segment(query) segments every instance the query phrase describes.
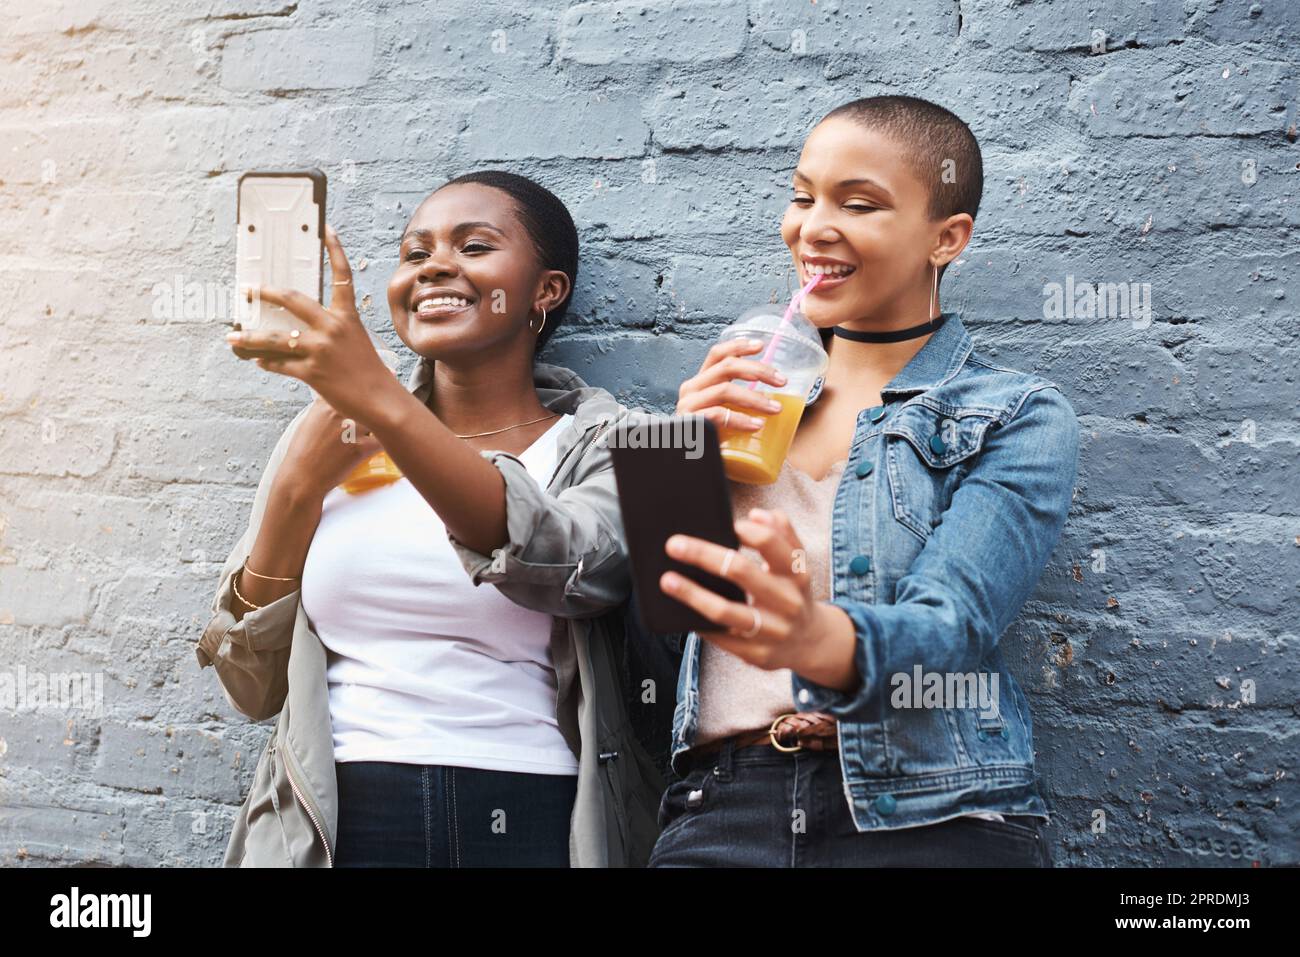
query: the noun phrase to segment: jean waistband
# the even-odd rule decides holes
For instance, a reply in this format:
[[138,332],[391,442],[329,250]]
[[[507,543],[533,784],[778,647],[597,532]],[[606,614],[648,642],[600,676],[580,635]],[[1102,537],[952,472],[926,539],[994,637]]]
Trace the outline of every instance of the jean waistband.
[[725,773],[737,765],[779,765],[788,763],[797,757],[806,760],[830,760],[838,765],[839,755],[835,749],[821,750],[803,749],[796,751],[782,751],[767,744],[756,744],[738,747],[741,735],[735,735],[722,740],[716,751],[704,753],[692,746],[677,757],[684,765],[684,773],[689,773],[703,767],[716,767]]

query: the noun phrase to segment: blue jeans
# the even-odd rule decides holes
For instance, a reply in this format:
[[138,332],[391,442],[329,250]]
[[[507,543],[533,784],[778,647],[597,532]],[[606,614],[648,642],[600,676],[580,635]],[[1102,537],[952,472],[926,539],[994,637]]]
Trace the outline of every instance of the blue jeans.
[[509,772],[448,766],[363,761],[336,762],[339,802],[336,867],[568,867],[570,818],[576,791],[576,776]]
[[1006,823],[969,817],[895,830],[857,831],[849,813],[837,751],[781,752],[764,744],[737,749],[730,738],[719,753],[694,763],[666,789],[658,812],[662,831],[649,860],[649,867],[945,867],[950,866],[1051,867],[1051,859],[1037,816],[1005,815]]

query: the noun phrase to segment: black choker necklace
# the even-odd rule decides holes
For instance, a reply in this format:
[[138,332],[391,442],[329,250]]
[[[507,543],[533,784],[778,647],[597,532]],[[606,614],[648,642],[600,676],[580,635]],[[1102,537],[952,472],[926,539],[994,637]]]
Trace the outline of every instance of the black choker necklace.
[[838,325],[832,327],[833,335],[859,342],[882,343],[890,343],[908,340],[933,333],[943,325],[947,317],[945,313],[934,319],[918,325],[904,329],[885,332],[869,332],[846,329]]

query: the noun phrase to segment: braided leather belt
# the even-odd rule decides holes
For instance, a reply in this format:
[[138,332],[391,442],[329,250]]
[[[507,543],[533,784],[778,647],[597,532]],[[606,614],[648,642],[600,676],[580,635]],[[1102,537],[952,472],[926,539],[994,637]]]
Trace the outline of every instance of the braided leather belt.
[[735,750],[756,745],[768,745],[784,752],[836,750],[838,746],[838,735],[837,722],[833,716],[819,712],[796,712],[779,715],[768,729],[756,732],[747,732],[692,747],[689,752],[693,756],[707,756],[719,752],[728,739],[735,741]]

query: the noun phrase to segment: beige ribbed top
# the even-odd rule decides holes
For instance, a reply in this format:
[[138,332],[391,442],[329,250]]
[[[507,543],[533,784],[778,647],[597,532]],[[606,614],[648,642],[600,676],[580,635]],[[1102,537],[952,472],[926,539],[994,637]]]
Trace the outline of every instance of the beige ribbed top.
[[[701,648],[700,710],[696,744],[744,732],[766,729],[777,715],[796,711],[792,695],[792,672],[788,669],[769,671],[750,664],[705,640]],[[750,508],[785,511],[804,548],[813,598],[819,601],[830,600],[829,546],[834,497],[847,459],[834,464],[820,481],[784,462],[776,482],[766,486],[730,482],[734,518],[745,518]],[[756,560],[762,560],[755,551],[743,545],[741,552]]]

